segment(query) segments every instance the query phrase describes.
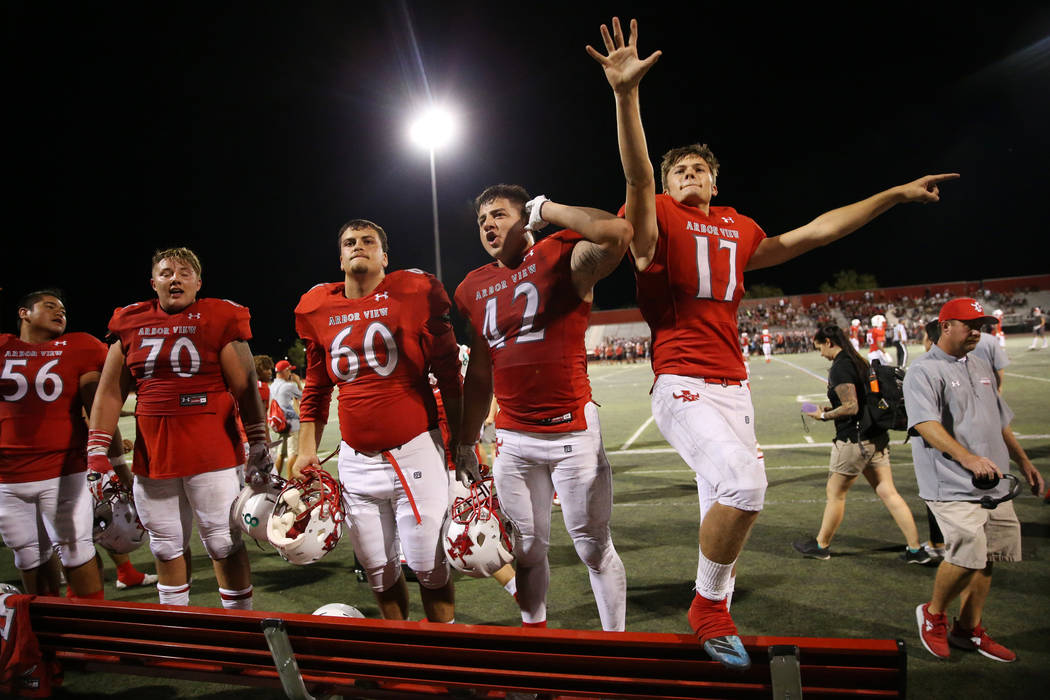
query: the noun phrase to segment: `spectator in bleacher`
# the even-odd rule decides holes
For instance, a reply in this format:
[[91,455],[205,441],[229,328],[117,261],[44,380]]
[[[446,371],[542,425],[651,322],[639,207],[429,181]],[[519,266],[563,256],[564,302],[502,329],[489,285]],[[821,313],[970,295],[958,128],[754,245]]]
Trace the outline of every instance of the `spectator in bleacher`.
[[838,325],[828,325],[818,329],[812,341],[822,357],[832,362],[828,379],[828,397],[831,404],[805,413],[816,421],[834,420],[836,433],[831,453],[830,470],[826,487],[827,498],[820,529],[815,538],[797,541],[792,546],[806,557],[825,560],[831,556],[830,543],[844,516],[846,494],[862,473],[890,513],[906,540],[906,549],[901,557],[908,563],[925,564],[931,559],[921,547],[911,510],[894,486],[890,463],[888,430],[875,427],[862,432],[862,408],[865,391],[864,383],[869,371],[868,363],[856,352]]
[[[933,511],[946,538],[945,558],[939,565],[931,599],[915,609],[922,645],[937,658],[949,658],[950,646],[978,652],[997,661],[1014,661],[1015,653],[990,638],[983,626],[982,615],[991,584],[993,561],[1019,561],[1021,557],[1020,525],[1010,500],[988,509],[978,502],[983,496],[1002,497],[1009,490],[1004,482],[990,490],[980,490],[972,480],[991,480],[1009,472],[1011,459],[1018,464],[1033,493],[1040,494],[1045,484],[1009,427],[1013,413],[993,387],[992,369],[984,360],[971,354],[980,339],[981,324],[994,321],[973,298],[956,298],[943,305],[938,316],[940,335],[935,346],[913,364],[903,384],[909,424],[921,438],[911,442],[919,493]],[[962,598],[959,615],[949,631],[946,612],[956,597]]]

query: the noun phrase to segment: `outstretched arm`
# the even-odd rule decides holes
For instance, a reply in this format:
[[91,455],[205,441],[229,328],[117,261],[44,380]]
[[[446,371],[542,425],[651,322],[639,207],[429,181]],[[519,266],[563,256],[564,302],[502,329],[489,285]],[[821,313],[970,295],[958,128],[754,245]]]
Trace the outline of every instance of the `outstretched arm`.
[[644,60],[640,59],[637,50],[638,25],[636,20],[631,20],[629,38],[625,41],[619,18],[612,19],[612,34],[603,23],[601,32],[607,55],[603,55],[590,46],[586,47],[587,53],[602,66],[615,98],[619,150],[626,181],[626,218],[632,224],[634,232],[631,248],[638,269],[645,269],[654,255],[658,236],[655,202],[655,182],[653,166],[649,158],[646,140],[640,114],[639,84],[642,78],[659,58],[662,52],[656,51]]
[[572,252],[571,271],[574,285],[581,299],[591,302],[594,284],[612,272],[620,262],[632,238],[633,229],[629,222],[603,210],[560,204],[549,200],[541,195],[525,205],[530,217],[528,228],[538,230],[549,223],[559,227],[574,230],[586,239],[577,243]]
[[939,201],[939,183],[961,177],[956,173],[928,175],[906,184],[891,188],[855,203],[826,212],[804,226],[778,236],[768,238],[762,241],[750,259],[746,270],[754,270],[776,265],[837,240],[851,233],[898,204],[908,202],[930,203]]

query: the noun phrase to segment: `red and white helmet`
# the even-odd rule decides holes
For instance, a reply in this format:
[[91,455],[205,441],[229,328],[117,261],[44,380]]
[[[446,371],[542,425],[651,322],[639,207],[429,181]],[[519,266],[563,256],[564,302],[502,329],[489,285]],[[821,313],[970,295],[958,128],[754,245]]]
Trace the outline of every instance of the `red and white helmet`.
[[517,532],[512,522],[499,510],[499,504],[494,492],[492,478],[488,477],[471,485],[469,498],[457,498],[453,504],[444,535],[443,544],[449,563],[458,570],[472,577],[479,578],[490,577],[501,568],[512,561]]
[[136,550],[147,540],[147,534],[137,515],[131,491],[123,485],[114,471],[103,474],[92,472],[88,477],[93,504],[93,541],[112,553],[126,554]]
[[268,542],[268,524],[279,496],[286,485],[286,481],[271,472],[262,483],[246,485],[235,500],[231,509],[231,517],[238,524],[242,531],[261,543]]
[[289,480],[279,494],[267,524],[268,539],[284,559],[296,565],[307,565],[319,560],[335,547],[340,538],[344,513],[340,487],[339,483],[327,472],[319,468],[308,468],[303,470],[301,478]]
[[851,326],[855,327],[859,327],[861,324],[860,320],[855,318],[856,319],[852,319],[851,324]]
[[871,317],[871,323],[873,327],[882,327],[886,323],[886,319],[882,314],[877,314]]

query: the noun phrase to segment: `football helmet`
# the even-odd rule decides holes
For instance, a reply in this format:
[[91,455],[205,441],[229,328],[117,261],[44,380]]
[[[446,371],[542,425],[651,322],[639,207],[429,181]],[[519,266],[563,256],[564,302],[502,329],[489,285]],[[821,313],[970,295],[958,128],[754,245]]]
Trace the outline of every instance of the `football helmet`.
[[93,541],[111,552],[118,554],[127,554],[139,548],[146,540],[147,534],[138,518],[131,491],[122,484],[114,470],[103,474],[94,471],[88,475],[89,485],[93,503]]
[[457,498],[453,504],[444,534],[443,545],[448,560],[454,568],[472,577],[479,578],[488,577],[513,560],[513,550],[518,533],[512,522],[499,510],[499,504],[494,492],[492,477],[471,484],[469,498]]
[[1002,310],[1001,309],[997,309],[993,311],[993,316],[997,317],[998,318],[1002,318],[1004,314]]
[[258,484],[247,484],[235,500],[231,509],[231,517],[244,532],[260,543],[268,542],[268,524],[278,498],[286,484],[285,480],[271,472]]
[[861,323],[859,319],[853,319],[851,322],[851,326],[856,327],[860,327]]
[[360,610],[353,606],[341,603],[330,603],[320,607],[311,614],[321,616],[331,616],[349,618],[365,618],[365,616]]
[[319,468],[306,468],[298,479],[289,480],[279,494],[267,524],[268,539],[284,559],[295,565],[306,565],[318,561],[336,546],[341,535],[344,512],[340,485],[329,473]]
[[871,323],[873,327],[881,327],[887,322],[884,316],[880,314],[877,314],[871,317]]

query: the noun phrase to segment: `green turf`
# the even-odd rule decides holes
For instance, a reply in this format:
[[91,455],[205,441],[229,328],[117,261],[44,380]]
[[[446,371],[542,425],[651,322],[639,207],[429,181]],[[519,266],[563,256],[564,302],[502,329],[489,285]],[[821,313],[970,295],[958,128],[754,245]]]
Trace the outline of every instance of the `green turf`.
[[[913,608],[929,598],[935,569],[905,564],[898,558],[904,539],[866,482],[856,484],[848,499],[845,519],[832,544],[835,555],[828,561],[803,560],[791,547],[792,540],[816,533],[823,506],[831,424],[811,424],[807,434],[798,416],[801,401],[822,399],[828,363],[813,352],[751,363],[758,438],[765,449],[769,483],[766,506],[740,559],[733,615],[743,634],[903,638],[908,646],[908,693],[914,697],[1042,696],[1050,676],[1050,563],[1046,554],[1050,532],[1050,507],[1028,494],[1015,502],[1023,529],[1024,562],[997,566],[984,620],[993,637],[1019,653],[1016,664],[1002,664],[959,650],[946,662],[937,661],[917,643]],[[653,377],[647,364],[591,366],[594,397],[600,404],[605,443],[615,472],[614,539],[628,573],[628,630],[687,633],[684,611],[690,602],[696,561],[697,498],[692,474],[650,423],[625,450],[624,445],[650,418],[648,391]],[[300,569],[251,544],[256,609],[305,613],[329,602],[348,602],[372,617],[378,616],[369,589],[351,574],[352,550],[346,541],[320,563]],[[1013,363],[1007,370],[1004,395],[1016,413],[1014,428],[1022,443],[1044,475],[1050,478],[1050,443],[1046,396],[1050,374],[1050,351],[1026,352],[1027,337],[1011,338],[1007,347]],[[586,573],[556,515],[550,556],[552,576],[548,605],[551,627],[600,629]],[[280,693],[105,674],[70,674],[62,693],[68,697],[182,698],[187,697],[280,697]],[[519,619],[513,600],[492,580],[457,579],[457,622],[516,625]],[[896,485],[915,513],[921,539],[926,539],[926,523],[913,472],[909,447],[894,445],[892,452]],[[214,576],[197,542],[191,604],[219,606]],[[114,590],[111,567],[105,595],[113,599],[155,602],[154,590]],[[0,565],[0,580],[18,583],[9,556]],[[330,425],[320,448],[323,456],[334,448],[338,432]],[[147,548],[131,555],[138,566],[153,571]],[[423,614],[413,591],[411,613],[416,619]],[[913,360],[922,351],[913,345]]]

